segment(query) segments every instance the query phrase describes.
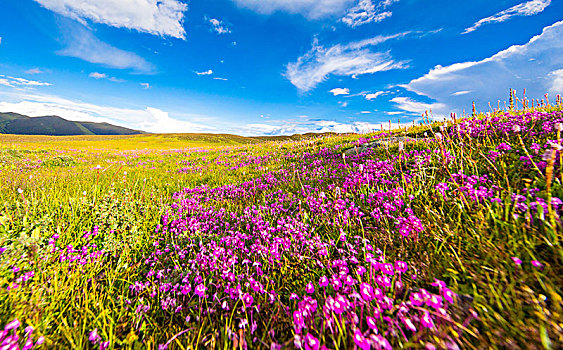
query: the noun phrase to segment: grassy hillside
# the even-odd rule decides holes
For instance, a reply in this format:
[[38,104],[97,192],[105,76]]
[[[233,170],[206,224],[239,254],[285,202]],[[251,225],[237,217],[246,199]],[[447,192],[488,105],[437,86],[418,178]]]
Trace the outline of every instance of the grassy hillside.
[[563,257],[562,238],[563,191],[562,152],[563,106],[559,105],[461,118],[383,133],[364,135],[328,135],[300,140],[240,138],[222,135],[159,135],[49,138],[25,136],[1,139],[0,166],[0,322],[23,341],[42,342],[46,348],[255,349],[343,349],[440,348],[557,349],[563,348]]

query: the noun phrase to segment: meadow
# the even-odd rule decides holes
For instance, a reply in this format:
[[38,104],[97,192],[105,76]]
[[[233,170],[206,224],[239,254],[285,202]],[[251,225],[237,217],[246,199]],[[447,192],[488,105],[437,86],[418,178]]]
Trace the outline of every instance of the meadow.
[[563,347],[563,251],[562,244],[563,184],[561,141],[563,110],[560,98],[553,105],[546,99],[535,107],[517,100],[512,108],[437,121],[425,114],[423,123],[364,135],[310,135],[291,139],[193,135],[149,135],[114,137],[45,137],[0,135],[0,330],[0,349],[64,348],[81,349],[347,349],[478,349],[489,348],[555,349]]

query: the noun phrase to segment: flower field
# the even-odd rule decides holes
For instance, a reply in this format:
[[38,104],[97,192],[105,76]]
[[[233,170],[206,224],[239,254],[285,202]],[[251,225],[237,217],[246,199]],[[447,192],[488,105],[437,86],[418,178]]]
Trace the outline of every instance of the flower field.
[[541,107],[455,117],[439,122],[427,118],[423,124],[364,135],[326,135],[298,140],[264,140],[254,144],[224,139],[199,139],[195,141],[146,135],[103,140],[71,138],[45,143],[29,137],[2,136],[0,152],[0,319],[0,349],[62,348],[237,349],[466,349],[501,348],[557,349],[563,347],[563,247],[562,224],[563,204],[562,141],[563,107],[559,99],[555,105],[542,102]]

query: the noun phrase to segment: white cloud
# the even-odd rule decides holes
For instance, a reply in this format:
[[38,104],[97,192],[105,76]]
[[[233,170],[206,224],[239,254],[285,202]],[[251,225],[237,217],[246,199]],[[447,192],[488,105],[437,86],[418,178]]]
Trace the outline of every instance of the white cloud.
[[32,80],[28,80],[23,78],[8,76],[0,74],[0,85],[3,85],[9,87],[31,87],[44,86],[48,86],[52,85],[52,84],[45,82],[36,81]]
[[98,0],[94,1],[88,0],[34,0],[44,7],[59,14],[78,20],[84,23],[86,19],[111,26],[125,28],[162,36],[169,36],[182,39],[186,38],[183,26],[184,14],[187,10],[187,5],[178,0]]
[[114,77],[108,76],[107,74],[103,73],[95,72],[91,72],[89,75],[89,77],[99,80],[100,79],[106,79],[113,82],[117,82],[122,83],[120,82],[125,82],[125,80]]
[[278,124],[266,124],[262,123],[254,124],[248,124],[237,131],[242,134],[254,136],[267,135],[288,135],[308,133],[323,133],[327,132],[342,133],[366,133],[375,130],[380,130],[381,125],[367,122],[359,121],[351,123],[345,123],[329,120],[305,120],[303,121],[285,122]]
[[[543,29],[542,33],[532,38],[525,44],[512,46],[492,56],[479,61],[456,63],[445,67],[437,66],[422,77],[415,79],[403,86],[409,90],[428,97],[440,103],[446,104],[452,109],[471,108],[472,101],[477,102],[477,107],[488,110],[488,102],[492,103],[496,108],[497,100],[506,100],[508,96],[508,89],[513,88],[520,92],[526,89],[528,98],[538,98],[547,92],[553,94],[562,92],[558,83],[560,75],[553,73],[559,71],[563,65],[563,41],[560,40],[563,35],[563,20]],[[471,94],[454,94],[460,91],[471,91]]]
[[351,123],[343,123],[335,121],[330,121],[325,120],[316,122],[317,128],[316,132],[324,133],[324,132],[347,133],[367,133],[376,130],[380,130],[380,124],[375,124],[367,122],[363,122],[359,121]]
[[213,73],[213,72],[210,68],[209,70],[200,72],[194,71],[196,72],[193,72],[199,76],[212,75]]
[[140,84],[143,88],[144,89],[151,89],[151,85],[148,83],[140,83]]
[[287,65],[285,75],[290,81],[295,86],[302,92],[306,92],[312,90],[320,83],[326,80],[328,76],[332,75],[345,76],[356,76],[366,74],[372,74],[377,72],[395,69],[403,69],[407,67],[407,63],[403,61],[395,61],[391,56],[389,52],[374,52],[369,49],[370,46],[375,46],[388,40],[401,37],[408,33],[402,33],[389,36],[378,36],[368,39],[347,44],[338,44],[328,48],[319,45],[317,40],[314,41],[312,49],[304,55],[298,58],[298,60]]
[[349,95],[349,93],[350,93],[348,88],[335,88],[329,91],[329,92],[333,94],[334,96],[343,95]]
[[298,14],[301,14],[310,19],[317,19],[329,16],[337,15],[343,13],[348,6],[352,4],[355,0],[232,0],[240,6],[250,9],[263,14],[270,14],[277,11],[281,11]]
[[384,11],[385,9],[398,0],[390,0],[380,1],[376,6],[372,0],[359,0],[356,6],[352,7],[342,19],[344,23],[351,27],[356,27],[365,24],[375,22],[379,22],[386,18],[390,17],[392,13],[388,11]]
[[215,80],[225,81],[229,81],[228,80],[227,78],[217,77],[212,78]]
[[452,95],[455,96],[464,95],[472,92],[469,90],[464,90],[462,91],[458,91],[453,93]]
[[210,24],[212,29],[218,34],[225,34],[232,33],[230,29],[224,22],[214,18],[210,18],[206,16],[205,17],[206,21]]
[[483,25],[490,23],[498,23],[506,21],[513,17],[518,16],[529,16],[537,14],[543,12],[550,4],[552,0],[532,0],[524,3],[519,4],[489,17],[484,18],[476,22],[473,26],[466,28],[462,34],[470,33],[474,31]]
[[96,79],[104,79],[109,77],[104,73],[93,72],[89,74],[89,77]]
[[144,73],[150,73],[154,68],[152,65],[139,56],[134,53],[119,49],[99,40],[90,32],[84,28],[78,25],[73,27],[65,33],[68,46],[57,52],[59,55],[75,57],[91,63],[98,64],[108,67],[120,69],[130,69]]
[[550,76],[553,80],[552,85],[549,91],[550,93],[555,94],[563,94],[563,69],[559,69],[555,71],[554,71],[549,74]]
[[38,68],[33,68],[31,69],[30,69],[24,72],[27,74],[40,74],[44,72]]
[[388,93],[387,91],[377,91],[377,92],[364,95],[366,100],[371,100],[375,99],[380,96],[384,95]]
[[398,108],[402,110],[407,112],[420,114],[430,110],[444,113],[445,109],[446,109],[446,105],[442,103],[425,103],[413,100],[407,97],[396,97],[390,100],[390,101],[396,104]]
[[68,120],[79,121],[106,122],[130,128],[152,132],[160,133],[171,132],[175,133],[212,131],[215,128],[209,126],[171,118],[168,113],[159,109],[151,107],[147,107],[140,109],[130,109],[107,106],[96,105],[79,101],[73,101],[55,96],[23,94],[15,96],[21,101],[17,102],[0,102],[0,112],[15,112],[34,117],[49,115],[57,115]]

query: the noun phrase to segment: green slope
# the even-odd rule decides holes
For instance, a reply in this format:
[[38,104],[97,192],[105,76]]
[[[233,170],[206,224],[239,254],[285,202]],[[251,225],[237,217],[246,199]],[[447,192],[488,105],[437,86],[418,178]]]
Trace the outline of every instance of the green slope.
[[142,134],[144,132],[117,126],[106,123],[80,122],[67,120],[57,116],[30,117],[15,113],[0,113],[0,133],[9,134],[34,135],[66,136],[79,135],[125,135]]

